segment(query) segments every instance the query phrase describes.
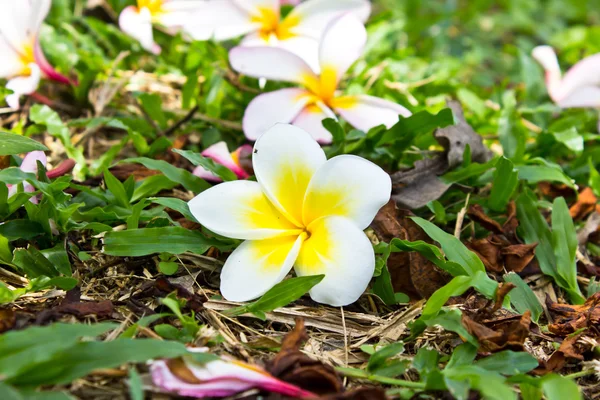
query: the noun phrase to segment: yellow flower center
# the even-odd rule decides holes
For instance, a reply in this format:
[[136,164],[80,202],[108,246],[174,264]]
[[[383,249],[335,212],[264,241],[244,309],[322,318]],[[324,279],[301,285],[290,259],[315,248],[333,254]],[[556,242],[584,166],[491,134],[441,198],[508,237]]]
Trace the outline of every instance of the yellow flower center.
[[31,71],[30,64],[35,63],[34,48],[34,44],[32,43],[30,44],[26,44],[21,46],[20,53],[20,59],[23,66],[20,75],[30,75]]
[[251,22],[260,24],[259,34],[265,41],[269,40],[271,36],[275,36],[278,40],[285,40],[295,36],[294,29],[299,23],[300,19],[296,16],[292,14],[282,20],[280,18],[280,14],[272,9],[265,7],[258,8],[258,14],[253,15]]
[[311,93],[311,99],[308,104],[311,105],[321,102],[332,108],[348,108],[354,105],[356,101],[354,97],[348,96],[336,97],[335,94],[337,88],[338,78],[336,68],[327,66],[322,68],[320,76],[316,77],[312,75],[308,75],[303,78],[304,85]]
[[154,17],[164,12],[163,8],[163,4],[164,0],[137,0],[138,10],[140,10],[144,8],[147,8],[152,16]]

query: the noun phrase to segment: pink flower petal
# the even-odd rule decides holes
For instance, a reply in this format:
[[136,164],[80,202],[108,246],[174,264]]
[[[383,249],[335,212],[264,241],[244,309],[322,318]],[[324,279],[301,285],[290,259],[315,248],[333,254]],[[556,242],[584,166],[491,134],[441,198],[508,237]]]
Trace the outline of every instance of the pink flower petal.
[[48,78],[61,83],[67,84],[71,84],[71,80],[67,77],[63,75],[56,71],[53,67],[47,60],[41,48],[39,40],[37,40],[34,49],[34,57],[36,62],[42,71]]

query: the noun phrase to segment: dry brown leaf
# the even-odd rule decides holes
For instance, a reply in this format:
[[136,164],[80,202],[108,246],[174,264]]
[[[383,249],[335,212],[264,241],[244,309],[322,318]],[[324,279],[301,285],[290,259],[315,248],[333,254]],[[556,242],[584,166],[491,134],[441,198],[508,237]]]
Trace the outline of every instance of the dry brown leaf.
[[270,361],[266,365],[267,371],[276,377],[284,381],[295,385],[313,393],[321,395],[326,395],[340,393],[343,389],[342,381],[336,371],[330,366],[311,358],[300,351],[300,347],[308,338],[302,319],[297,319],[296,324],[293,330],[287,334],[283,340],[280,352]]
[[[390,273],[393,287],[396,292],[402,292],[408,295],[413,299],[428,298],[438,289],[443,286],[449,281],[449,277],[441,270],[427,259],[417,252],[398,252],[390,254],[388,261],[388,269]],[[385,242],[389,242],[394,238],[412,241],[422,240],[431,243],[431,239],[424,232],[410,217],[412,213],[407,210],[398,209],[392,200],[379,211],[371,225],[378,237]]]
[[537,246],[537,242],[532,244],[518,244],[507,246],[501,249],[501,253],[504,259],[504,264],[507,271],[520,272],[535,258],[535,249]]
[[13,329],[16,323],[16,317],[15,312],[9,309],[0,309],[0,333],[6,332],[7,331]]
[[549,331],[560,336],[565,336],[583,328],[589,328],[595,331],[596,335],[598,334],[598,327],[600,323],[600,291],[587,299],[583,305],[575,305],[563,304],[552,302],[548,297],[546,300],[547,307],[555,322],[548,325]]
[[591,188],[587,187],[580,192],[578,196],[577,200],[570,208],[570,213],[571,217],[575,220],[580,220],[584,218],[595,210],[598,200],[594,194]]
[[479,224],[484,228],[488,230],[497,234],[502,234],[503,232],[502,226],[499,223],[488,216],[485,213],[482,206],[478,204],[473,204],[469,206],[467,213],[470,219]]

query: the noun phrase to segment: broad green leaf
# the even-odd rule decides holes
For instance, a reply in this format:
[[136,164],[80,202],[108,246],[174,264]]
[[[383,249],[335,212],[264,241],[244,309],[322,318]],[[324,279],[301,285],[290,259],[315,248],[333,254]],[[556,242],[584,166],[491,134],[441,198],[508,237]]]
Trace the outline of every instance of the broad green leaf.
[[9,380],[12,384],[23,385],[42,385],[67,384],[78,378],[83,377],[95,370],[100,369],[114,368],[126,363],[144,362],[156,358],[174,358],[187,354],[187,349],[183,344],[176,342],[147,339],[118,339],[113,341],[101,342],[86,342],[78,343],[56,355],[49,361],[32,365],[28,369],[18,376]]
[[156,160],[144,157],[140,157],[136,158],[130,158],[121,162],[124,163],[139,163],[150,169],[159,171],[174,182],[179,183],[187,189],[195,193],[199,193],[209,188],[210,186],[207,182],[186,170],[178,168],[162,160]]
[[557,374],[551,374],[542,378],[541,387],[545,397],[548,400],[582,400],[583,397],[577,384],[572,380]]
[[104,250],[106,254],[117,256],[141,256],[166,252],[173,254],[181,254],[187,252],[192,252],[198,254],[203,254],[215,243],[202,234],[198,232],[188,230],[181,227],[162,227],[160,228],[149,228],[109,232],[105,235],[104,242]]
[[474,365],[475,365],[488,371],[496,372],[505,375],[512,375],[529,372],[538,366],[538,360],[527,352],[516,352],[507,350],[490,355],[475,362]]
[[597,197],[600,197],[600,174],[596,168],[595,167],[593,162],[591,158],[588,161],[589,168],[590,170],[588,182],[589,187],[591,187],[594,193]]
[[438,128],[442,128],[456,123],[451,109],[447,108],[442,110],[437,114],[431,114],[426,111],[420,111],[407,118],[400,118],[399,122],[384,133],[376,145],[381,146],[386,144],[395,143],[395,149],[400,150],[409,146],[413,139],[420,135],[431,132]]
[[496,163],[496,159],[493,159],[483,164],[479,163],[472,163],[465,167],[447,173],[441,176],[440,179],[447,184],[456,183],[460,182],[473,177],[478,177],[482,175],[489,170],[493,168]]
[[157,122],[161,129],[165,129],[167,126],[167,119],[163,110],[162,104],[162,100],[159,94],[153,93],[138,93],[136,96],[145,112],[148,117]]
[[35,174],[23,172],[20,168],[12,167],[0,170],[0,182],[8,184],[17,184],[29,179],[34,181],[36,178]]
[[584,140],[582,136],[578,132],[576,127],[572,127],[566,130],[558,132],[552,132],[552,134],[556,140],[566,146],[570,150],[574,152],[579,153],[584,150]]
[[441,229],[428,221],[418,217],[411,218],[434,240],[440,244],[448,260],[456,263],[462,266],[469,276],[480,272],[486,271],[483,263],[476,254],[466,248],[466,246],[458,239],[454,236],[445,232]]
[[456,262],[450,262],[445,260],[444,256],[438,247],[423,241],[416,241],[412,242],[395,238],[391,240],[390,245],[395,249],[392,251],[416,251],[440,268],[448,272],[453,276],[463,275],[467,275],[466,269]]
[[488,371],[476,365],[464,365],[442,371],[444,376],[453,380],[459,381],[466,380],[470,381],[472,388],[480,392],[484,400],[517,400],[517,396],[510,385],[506,384],[504,377],[496,372]]
[[106,184],[107,188],[113,195],[118,205],[125,208],[130,208],[130,196],[128,196],[127,192],[122,182],[117,179],[107,168],[104,172],[104,180]]
[[552,214],[552,243],[556,258],[556,263],[557,272],[569,286],[568,291],[571,301],[577,304],[581,304],[585,301],[578,287],[577,278],[576,252],[578,247],[577,234],[566,202],[563,197],[558,197],[553,201]]
[[294,277],[283,281],[277,284],[263,295],[261,298],[250,304],[227,311],[228,315],[240,315],[246,313],[266,313],[285,306],[305,295],[309,290],[320,282],[324,277],[324,275],[314,275],[312,276]]
[[495,166],[496,168],[494,174],[492,189],[489,196],[488,205],[492,210],[500,212],[505,211],[507,203],[509,202],[518,184],[518,172],[514,170],[513,163],[508,159],[504,157],[500,157]]
[[451,358],[445,368],[452,368],[463,365],[468,365],[472,364],[474,360],[477,355],[477,350],[478,346],[475,346],[469,343],[463,343],[455,348],[452,353]]
[[515,288],[510,293],[510,302],[521,315],[526,311],[530,311],[532,320],[537,323],[543,312],[542,306],[533,291],[523,280],[520,276],[513,272],[511,272],[503,276],[504,281],[514,284]]
[[196,166],[200,166],[209,171],[213,173],[219,177],[224,181],[232,181],[237,179],[236,175],[233,171],[209,158],[201,156],[201,154],[190,151],[183,150],[173,149],[174,152],[180,154]]
[[17,134],[6,132],[0,132],[0,156],[15,155],[35,151],[47,151],[49,148],[34,140]]
[[498,131],[499,139],[506,157],[517,162],[522,159],[525,152],[525,149],[527,136],[519,121],[519,116],[516,110],[517,101],[514,90],[505,91],[502,100],[503,106],[498,125]]
[[38,250],[32,246],[27,249],[18,249],[14,251],[13,258],[13,263],[17,266],[30,278],[34,278],[42,276],[51,277],[59,276],[59,273],[51,262]]
[[478,342],[476,338],[469,333],[465,327],[461,324],[462,312],[457,309],[451,309],[449,310],[443,310],[439,312],[439,314],[432,318],[424,321],[426,325],[430,327],[438,325],[448,331],[455,332],[468,343],[474,346],[478,346]]
[[388,359],[404,351],[404,344],[400,342],[388,345],[383,348],[378,350],[370,356],[367,368],[370,372],[375,373],[379,368],[383,367]]
[[172,209],[180,213],[190,221],[197,222],[195,218],[191,213],[189,209],[188,203],[180,199],[176,198],[152,198],[151,201],[156,204],[159,204]]
[[133,367],[129,369],[129,377],[128,381],[130,400],[144,400],[144,392],[143,387],[142,380],[139,374]]
[[567,176],[564,172],[559,169],[543,165],[522,165],[517,167],[519,179],[524,180],[530,183],[547,182],[557,182],[562,183],[572,188],[575,187],[572,179]]

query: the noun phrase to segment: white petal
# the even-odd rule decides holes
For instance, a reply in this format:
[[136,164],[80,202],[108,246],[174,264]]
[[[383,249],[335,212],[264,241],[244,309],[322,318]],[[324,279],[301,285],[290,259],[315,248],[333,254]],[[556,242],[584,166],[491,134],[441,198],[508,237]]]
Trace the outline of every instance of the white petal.
[[292,221],[301,227],[302,215],[302,206],[308,184],[317,169],[326,162],[326,157],[319,145],[308,133],[297,127],[285,124],[278,124],[271,128],[258,139],[254,146],[253,159],[254,171],[258,181],[266,195],[276,207]]
[[119,17],[119,25],[122,31],[139,41],[142,47],[146,50],[155,54],[160,53],[160,48],[154,41],[152,23],[152,17],[149,10],[145,7],[139,10],[133,6],[129,6],[122,11]]
[[27,95],[37,91],[41,77],[41,71],[37,64],[32,63],[29,64],[30,74],[29,76],[19,76],[9,80],[6,85],[6,88],[13,90],[14,93],[6,96],[6,101],[11,108],[15,109],[19,109],[19,99],[21,95]]
[[288,88],[262,94],[253,99],[246,109],[243,120],[243,126],[244,132],[247,138],[254,141],[258,139],[263,133],[278,123],[288,123],[298,116],[311,97],[306,90],[293,88]]
[[600,108],[600,86],[587,86],[585,87],[579,87],[574,90],[568,95],[563,98],[559,101],[557,101],[557,105],[563,108]]
[[47,165],[47,157],[43,151],[33,151],[28,153],[23,159],[20,168],[23,172],[30,173],[37,173],[38,169],[37,161],[40,161],[44,167]]
[[373,248],[365,233],[360,230],[353,221],[342,217],[327,217],[316,220],[308,228],[311,236],[303,243],[301,251],[295,266],[296,275],[303,276],[324,274],[325,278],[310,291],[311,298],[318,302],[335,306],[343,306],[355,302],[366,289],[373,275],[375,264],[375,258]]
[[255,15],[260,14],[260,10],[269,10],[277,15],[281,14],[280,13],[280,5],[278,0],[233,0],[233,2],[240,8],[244,10],[251,15]]
[[559,87],[554,95],[556,97],[555,101],[559,102],[574,94],[579,89],[586,87],[600,86],[600,53],[598,53],[582,60],[573,66],[570,70],[566,72]]
[[292,236],[256,241],[245,241],[229,256],[221,272],[221,284],[220,289],[224,298],[231,301],[248,301],[260,297],[276,284],[282,281],[289,272],[297,258],[305,235],[300,236]]
[[370,129],[382,124],[389,128],[396,124],[399,120],[399,115],[405,117],[412,116],[411,112],[404,107],[393,102],[372,96],[362,95],[357,96],[347,96],[342,98],[334,99],[333,104],[335,111],[354,127],[366,132]]
[[385,205],[390,199],[392,186],[390,176],[377,165],[363,158],[352,155],[340,155],[329,160],[317,170],[308,187],[304,203],[303,216],[304,225],[308,226],[311,222],[321,217],[334,216],[343,216],[353,221],[361,229],[367,228],[381,207]]
[[303,84],[310,79],[318,79],[310,67],[306,62],[296,55],[283,49],[271,47],[245,47],[239,46],[232,49],[229,55],[232,68],[238,72],[256,78],[266,78],[270,80],[293,82]]
[[344,14],[352,14],[362,22],[366,22],[370,14],[371,6],[369,0],[307,0],[294,8],[286,18],[295,19],[299,20],[293,31],[304,36],[309,36],[315,39],[320,39],[330,22],[334,19]]
[[354,62],[363,54],[367,39],[367,32],[362,22],[351,14],[346,14],[332,21],[323,35],[319,50],[319,57],[321,68],[321,74],[322,78],[333,79],[337,83]]
[[202,5],[189,21],[184,25],[184,31],[197,40],[206,40],[213,39],[219,41],[232,39],[242,35],[258,30],[260,25],[252,21],[252,15],[242,7],[231,0],[214,0],[210,1],[203,1]]
[[19,74],[23,70],[24,66],[21,60],[21,57],[7,41],[5,37],[0,34],[0,58],[2,61],[0,64],[0,78],[9,78]]
[[538,46],[533,49],[532,54],[533,58],[542,66],[545,72],[545,80],[549,95],[554,99],[561,84],[561,78],[562,74],[558,60],[554,49],[550,46],[545,45],[543,46]]
[[245,181],[233,181],[217,185],[201,193],[188,203],[191,212],[200,223],[210,230],[220,235],[232,238],[257,240],[287,235],[299,234],[299,230],[275,209],[263,193],[260,186],[257,182]]
[[320,71],[319,56],[319,40],[306,36],[292,36],[283,40],[279,40],[273,45],[282,48],[295,54],[305,61],[311,68],[314,72],[319,73]]
[[297,126],[310,133],[315,140],[322,144],[329,144],[332,140],[332,136],[330,132],[323,127],[322,120],[329,118],[337,119],[333,113],[328,107],[321,103],[313,104],[303,109],[303,111],[292,121],[293,125]]
[[51,6],[51,0],[21,0],[17,1],[11,0],[3,0],[0,4],[2,11],[0,14],[0,35],[4,36],[11,46],[18,51],[22,50],[24,46],[29,46],[33,47],[35,40],[38,35],[42,22],[47,16]]

